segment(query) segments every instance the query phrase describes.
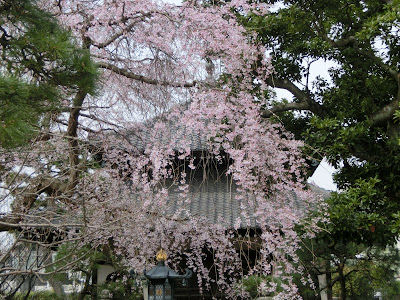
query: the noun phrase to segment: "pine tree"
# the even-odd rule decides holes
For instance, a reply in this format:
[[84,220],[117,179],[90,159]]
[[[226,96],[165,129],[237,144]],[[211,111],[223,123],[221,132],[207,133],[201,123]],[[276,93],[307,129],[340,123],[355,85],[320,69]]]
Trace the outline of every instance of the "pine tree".
[[89,93],[94,91],[96,74],[94,67],[87,52],[76,45],[68,31],[62,28],[50,14],[41,10],[32,0],[7,0],[0,3],[0,49],[1,53],[0,68],[0,143],[1,147],[13,147],[22,145],[34,136],[45,123],[44,113],[55,114],[59,112],[63,96],[79,88],[84,88]]

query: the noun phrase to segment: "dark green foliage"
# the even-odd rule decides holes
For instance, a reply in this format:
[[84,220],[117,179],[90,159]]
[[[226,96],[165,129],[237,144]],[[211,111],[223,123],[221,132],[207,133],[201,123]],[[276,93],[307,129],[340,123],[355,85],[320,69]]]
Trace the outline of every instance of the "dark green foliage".
[[[346,287],[347,295],[352,299],[360,300],[369,299],[374,299],[374,295],[378,292],[380,292],[384,299],[394,299],[394,297],[400,295],[400,287],[399,283],[396,279],[397,271],[399,264],[399,255],[397,249],[391,247],[385,250],[377,248],[369,249],[360,254],[357,259],[351,260],[347,265],[344,270],[347,275],[346,282]],[[338,283],[333,289],[336,294],[339,294]]]
[[[56,261],[46,271],[58,271],[50,276],[61,282],[65,281],[67,272],[72,272],[69,277],[73,280],[84,280],[84,284],[83,289],[72,299],[93,299],[94,295],[98,295],[98,297],[111,297],[112,299],[131,300],[142,299],[140,287],[135,285],[134,280],[129,278],[129,269],[123,263],[121,257],[115,256],[112,252],[112,247],[104,245],[100,249],[92,248],[88,245],[84,246],[80,244],[70,243],[66,243],[57,248]],[[112,266],[115,270],[107,279],[104,283],[97,283],[98,271],[101,265],[107,265]]]
[[[335,231],[335,224],[331,224],[315,238],[310,240],[305,240],[302,249],[298,252],[301,263],[307,270],[318,288],[318,282],[317,275],[326,274],[328,279],[328,291],[332,290],[334,295],[344,298],[345,295],[353,299],[373,299],[373,295],[379,291],[386,294],[387,299],[396,299],[393,297],[400,294],[399,285],[396,279],[400,265],[398,249],[394,246],[383,247],[369,246],[358,241],[351,241],[352,236],[346,237],[340,229],[344,222],[340,223],[339,228]],[[319,290],[314,291],[307,286],[303,286],[299,279],[297,283],[304,299],[313,299],[313,292],[319,292]],[[351,216],[352,212],[349,211],[347,220],[344,216],[343,219],[350,221],[354,220],[358,221],[356,217]],[[353,226],[348,226],[344,233],[353,232],[358,229]],[[364,237],[369,234],[365,232],[372,230],[368,229],[359,228],[360,231],[364,231]],[[355,238],[360,238],[357,233]],[[332,230],[332,235],[328,232]]]
[[[264,44],[270,52],[272,61],[276,72],[270,81],[270,85],[286,89],[294,95],[293,99],[280,101],[265,99],[269,104],[269,109],[279,106],[284,108],[274,110],[273,116],[306,142],[306,154],[317,161],[326,156],[329,162],[340,169],[335,177],[338,187],[349,195],[336,196],[335,201],[343,203],[355,197],[363,197],[368,193],[368,207],[358,205],[359,214],[365,213],[386,224],[374,237],[365,237],[363,231],[353,232],[352,237],[361,232],[357,240],[367,239],[368,243],[391,243],[398,233],[398,218],[400,190],[400,123],[395,110],[399,108],[400,98],[400,78],[399,74],[400,44],[399,26],[400,22],[400,0],[370,0],[366,1],[352,0],[271,0],[266,3],[279,4],[278,8],[265,16],[253,15],[241,16],[242,21],[250,31],[256,31],[259,35],[257,42]],[[318,78],[312,81],[309,77],[309,68],[317,60],[330,62],[330,78]],[[285,108],[291,102],[302,104],[301,108]]]
[[119,280],[114,282],[114,281],[107,282],[99,286],[99,294],[108,295],[109,295],[111,299],[124,300],[139,300],[143,299],[143,295],[139,292],[140,288],[136,286],[136,290],[132,290],[132,280],[128,281]]
[[252,300],[253,299],[254,299],[261,296],[272,296],[274,295],[270,293],[267,295],[264,294],[259,291],[259,288],[262,283],[265,284],[266,287],[270,287],[269,283],[271,283],[277,286],[276,291],[276,293],[279,293],[283,291],[282,287],[280,286],[283,284],[288,284],[279,278],[271,275],[265,276],[261,276],[253,275],[243,279],[243,285],[244,289],[248,292]]
[[339,296],[343,298],[347,295],[354,299],[369,299],[378,291],[387,291],[391,298],[399,292],[396,278],[400,263],[399,254],[395,244],[399,225],[393,205],[385,195],[383,187],[378,187],[382,183],[376,178],[370,178],[366,180],[357,180],[353,186],[349,187],[346,193],[333,193],[327,201],[328,205],[329,222],[320,224],[321,230],[314,239],[305,239],[299,254],[302,263],[314,277],[314,282],[319,284],[315,277],[319,274],[327,274],[330,283],[329,287]]
[[[17,146],[26,142],[35,132],[39,123],[40,115],[55,108],[56,100],[56,90],[50,86],[44,84],[40,85],[35,85],[27,83],[15,77],[0,77],[0,117],[1,121],[0,128],[0,137],[1,145],[11,147]],[[37,105],[46,101],[49,105],[43,106]]]
[[[43,291],[39,292],[31,292],[26,300],[79,300],[79,293],[75,293],[67,294],[63,296],[59,296],[55,293],[51,291]],[[102,299],[129,300],[139,300],[144,298],[140,294],[133,292],[128,296],[121,294],[115,293],[115,290],[120,290],[120,286],[124,285],[120,283],[108,283],[110,284],[105,284],[100,287],[100,291],[106,289],[109,291],[112,298],[99,298]],[[26,295],[18,293],[14,296],[14,300],[24,300]],[[82,299],[87,300],[91,300],[92,298],[89,294]]]
[[0,28],[2,35],[0,40],[2,55],[2,65],[7,68],[8,72],[15,75],[21,76],[25,75],[34,77],[35,81],[40,83],[44,81],[56,86],[73,87],[85,87],[87,93],[94,92],[95,85],[94,79],[96,75],[93,64],[90,60],[89,52],[74,45],[73,40],[69,32],[59,26],[53,17],[49,14],[39,9],[34,5],[34,1],[26,0],[8,1],[4,1],[0,9],[2,22]]
[[4,147],[13,147],[22,145],[29,140],[44,122],[43,113],[57,113],[63,99],[67,100],[78,90],[85,93],[95,93],[97,73],[96,68],[91,59],[88,51],[77,46],[74,42],[69,32],[60,27],[53,17],[38,8],[32,0],[7,0],[1,2],[0,7],[0,112],[0,145]]
[[[271,99],[269,94],[265,94],[266,111],[273,111],[264,115],[282,123],[306,143],[305,152],[310,161],[319,161],[324,157],[339,170],[334,178],[341,192],[335,193],[328,199],[329,223],[321,224],[322,230],[313,240],[304,240],[304,247],[300,253],[302,259],[312,276],[325,272],[331,279],[331,288],[335,281],[343,299],[350,295],[355,299],[366,299],[378,290],[391,291],[390,298],[399,291],[393,281],[395,276],[392,266],[398,266],[398,256],[389,257],[385,247],[393,245],[400,231],[400,148],[399,144],[400,130],[399,112],[400,94],[400,0],[270,0],[265,2],[276,6],[273,11],[265,16],[254,15],[239,16],[247,28],[258,33],[257,42],[263,44],[270,52],[273,65],[276,71],[268,82],[271,86],[285,89],[293,94],[293,99]],[[330,77],[311,79],[309,70],[317,60],[318,66],[329,72]],[[329,63],[329,68],[322,65],[324,61]],[[362,253],[370,256],[359,259]]]
[[330,225],[329,233],[334,240],[340,240],[345,243],[352,242],[359,244],[365,244],[369,245],[378,244],[385,246],[392,236],[390,228],[394,225],[392,220],[393,208],[381,188],[376,188],[381,182],[375,178],[371,178],[368,180],[358,180],[353,187],[349,188],[348,193],[334,193],[328,201],[330,205],[329,213],[330,213]]
[[17,293],[14,297],[15,300],[25,300],[23,299],[30,300],[71,300],[75,299],[74,295],[70,295],[62,297],[58,296],[54,292],[50,291],[42,291],[38,292],[30,292],[28,298],[25,298],[27,294],[21,293]]

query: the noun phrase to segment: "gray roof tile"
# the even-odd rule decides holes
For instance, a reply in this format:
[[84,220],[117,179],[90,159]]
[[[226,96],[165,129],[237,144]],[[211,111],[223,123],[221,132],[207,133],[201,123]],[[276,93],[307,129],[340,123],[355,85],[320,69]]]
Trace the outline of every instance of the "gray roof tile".
[[[182,209],[187,210],[192,216],[205,218],[211,222],[215,223],[223,220],[227,226],[233,227],[236,222],[237,218],[241,218],[241,227],[247,227],[243,213],[250,217],[250,227],[256,227],[257,223],[255,215],[255,207],[252,205],[253,197],[249,196],[245,197],[244,203],[246,208],[243,212],[240,201],[236,198],[237,193],[236,188],[234,183],[228,181],[228,178],[215,182],[211,180],[203,181],[198,178],[194,178],[190,183],[189,192],[187,196],[190,201],[186,204],[182,204],[182,193],[176,191],[170,190],[169,194],[167,215],[171,216]],[[207,151],[209,146],[206,137],[195,130],[171,121],[167,123],[166,130],[154,132],[151,130],[154,126],[154,121],[148,123],[149,127],[133,130],[128,130],[124,135],[130,143],[140,150],[144,150],[147,144],[158,143],[162,145],[172,145],[173,149],[178,150],[185,146],[189,146],[192,151]],[[295,193],[288,191],[287,197],[292,199],[287,201],[293,205],[300,210],[305,207],[301,200],[297,198]],[[320,194],[325,198],[329,196],[329,192],[311,185],[311,188],[315,193]],[[184,213],[182,211],[180,217],[185,218]]]
[[[191,200],[182,206],[182,194],[171,190],[169,194],[168,207],[168,214],[172,216],[173,214],[181,209],[185,209],[191,216],[198,217],[202,217],[213,223],[224,222],[224,225],[233,228],[238,217],[241,219],[241,228],[248,228],[243,213],[249,217],[250,221],[250,227],[257,227],[257,221],[255,216],[256,208],[254,204],[254,197],[248,196],[242,201],[245,205],[245,212],[241,208],[241,202],[236,198],[237,192],[234,184],[228,184],[228,180],[221,180],[217,182],[202,182],[195,180],[190,183],[189,192],[186,197]],[[294,204],[296,209],[304,210],[304,204],[293,191],[288,194],[288,203]],[[329,196],[329,192],[313,186],[312,189],[315,193],[321,194],[325,197]],[[185,218],[183,212],[179,217]]]

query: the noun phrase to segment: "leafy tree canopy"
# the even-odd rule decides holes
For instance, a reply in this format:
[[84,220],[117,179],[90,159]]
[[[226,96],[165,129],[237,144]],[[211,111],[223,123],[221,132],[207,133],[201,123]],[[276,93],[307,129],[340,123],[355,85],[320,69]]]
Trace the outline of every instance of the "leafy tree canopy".
[[[375,218],[385,225],[388,241],[392,241],[396,234],[397,212],[400,208],[397,200],[400,194],[399,124],[396,120],[396,111],[399,107],[400,95],[399,63],[400,55],[399,14],[400,2],[396,0],[390,1],[373,0],[367,1],[352,1],[302,0],[298,1],[265,1],[276,6],[267,17],[253,15],[242,18],[249,30],[256,31],[259,35],[259,39],[270,52],[275,72],[269,79],[270,86],[285,89],[293,94],[292,100],[268,102],[265,107],[264,116],[277,118],[285,123],[286,127],[305,140],[310,147],[309,153],[312,158],[319,160],[325,155],[329,162],[340,169],[334,178],[342,191],[351,188],[350,194],[342,201],[352,199],[357,188],[359,201],[350,211],[357,210],[356,214],[376,214]],[[329,69],[329,78],[318,77],[312,81],[310,75],[310,67],[325,68],[321,63],[325,61],[334,66]],[[363,218],[359,227],[368,228],[374,222],[368,218]],[[376,241],[382,242],[382,235],[375,233]],[[364,197],[369,199],[366,206]]]

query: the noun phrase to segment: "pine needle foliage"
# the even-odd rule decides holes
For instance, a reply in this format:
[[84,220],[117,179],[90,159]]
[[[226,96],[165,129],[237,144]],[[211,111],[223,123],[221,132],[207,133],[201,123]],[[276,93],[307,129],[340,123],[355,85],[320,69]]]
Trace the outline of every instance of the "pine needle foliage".
[[84,92],[93,94],[96,89],[96,82],[97,74],[96,67],[91,60],[88,51],[76,43],[69,32],[60,26],[50,14],[42,10],[31,0],[6,0],[0,2],[0,118],[0,146],[5,147],[14,147],[22,145],[31,139],[43,124],[43,117],[45,113],[58,113],[62,100],[68,101],[69,96],[79,89]]

